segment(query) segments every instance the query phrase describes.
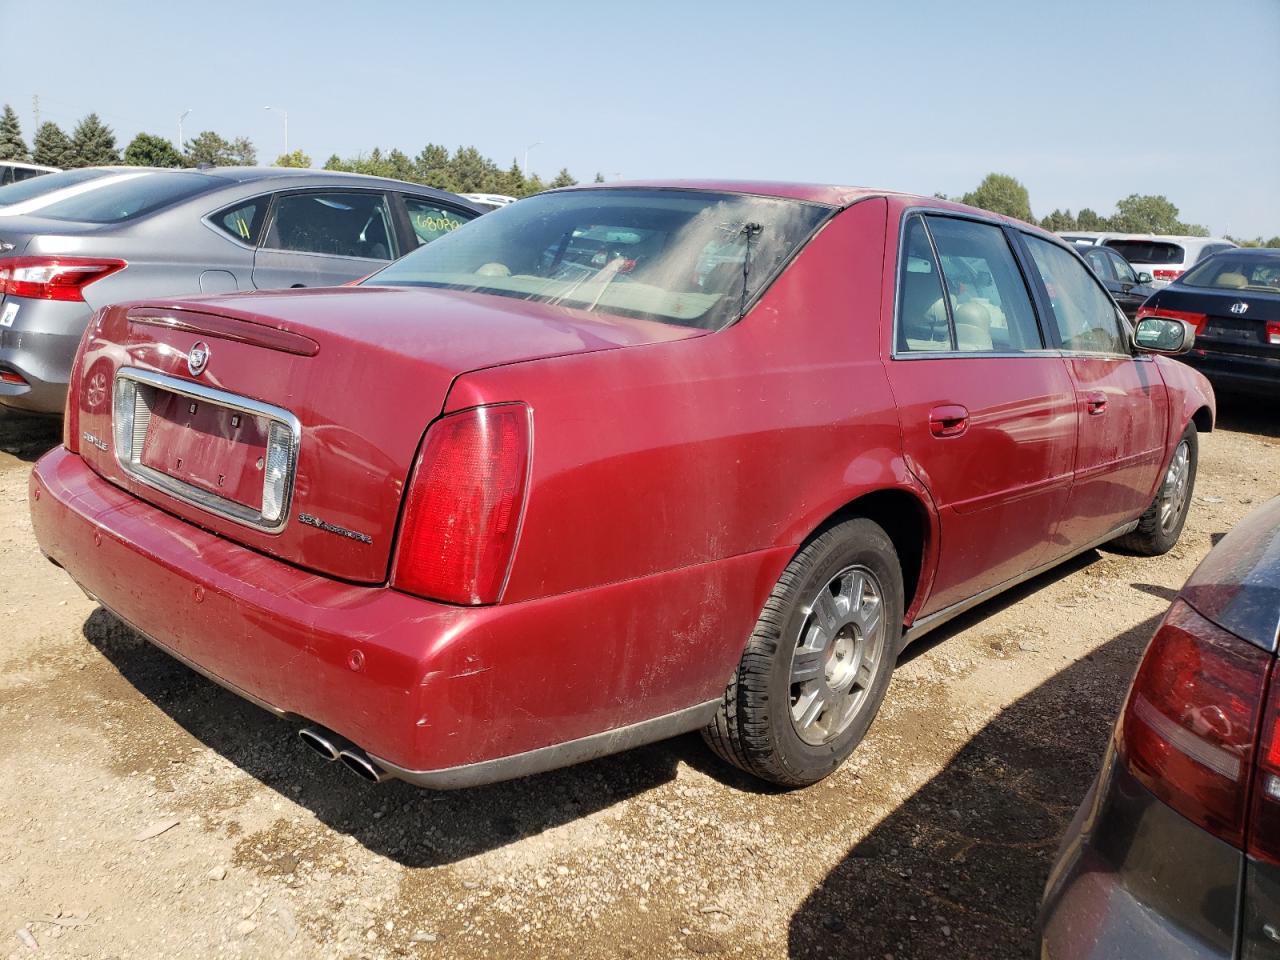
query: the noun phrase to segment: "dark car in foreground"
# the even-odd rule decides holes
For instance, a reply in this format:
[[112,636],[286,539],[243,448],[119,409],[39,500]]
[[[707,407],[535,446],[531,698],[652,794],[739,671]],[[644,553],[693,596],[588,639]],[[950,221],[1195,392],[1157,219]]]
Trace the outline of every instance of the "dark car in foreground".
[[1213,255],[1158,292],[1140,310],[1138,315],[1181,319],[1193,324],[1197,330],[1195,347],[1181,359],[1206,375],[1218,389],[1280,398],[1280,249],[1243,248]]
[[454,195],[415,184],[353,174],[276,168],[229,167],[194,170],[135,168],[70,188],[73,194],[39,206],[28,215],[0,217],[0,406],[61,415],[72,358],[94,309],[117,301],[147,297],[340,284],[364,277],[399,256],[479,215],[483,210]]
[[1076,243],[1078,251],[1129,318],[1136,319],[1139,309],[1156,290],[1148,273],[1136,273],[1130,264],[1114,250],[1104,245]]
[[393,776],[433,788],[479,784],[549,769],[700,728],[721,757],[762,778],[795,787],[821,780],[850,755],[875,716],[902,646],[993,595],[1101,542],[1158,555],[1177,543],[1195,482],[1197,433],[1213,428],[1213,391],[1199,374],[1164,355],[1186,349],[1190,327],[1176,320],[1143,320],[1130,340],[1125,319],[1074,250],[1037,228],[941,200],[840,187],[684,182],[568,189],[522,199],[418,250],[356,286],[115,305],[99,312],[77,355],[62,446],[40,460],[29,483],[33,524],[43,551],[116,615],[182,659],[303,727],[307,744],[373,781]]
[[1280,619],[1280,497],[1254,510],[1210,552],[1182,588],[1147,648],[1123,708],[1099,776],[1072,823],[1048,882],[1041,917],[1041,960],[1221,960],[1280,956],[1280,678],[1275,667]]

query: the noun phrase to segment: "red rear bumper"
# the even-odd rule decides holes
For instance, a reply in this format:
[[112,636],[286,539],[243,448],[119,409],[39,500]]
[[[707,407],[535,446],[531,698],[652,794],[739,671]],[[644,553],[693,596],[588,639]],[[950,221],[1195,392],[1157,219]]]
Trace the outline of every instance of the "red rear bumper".
[[98,477],[79,457],[59,447],[42,458],[30,477],[30,509],[42,550],[110,610],[174,654],[267,707],[324,725],[363,748],[399,775],[430,785],[457,786],[534,772],[694,728],[706,720],[744,644],[761,602],[791,551],[769,551],[634,581],[522,603],[469,609],[433,603],[386,588],[345,584],[264,556],[167,514]]

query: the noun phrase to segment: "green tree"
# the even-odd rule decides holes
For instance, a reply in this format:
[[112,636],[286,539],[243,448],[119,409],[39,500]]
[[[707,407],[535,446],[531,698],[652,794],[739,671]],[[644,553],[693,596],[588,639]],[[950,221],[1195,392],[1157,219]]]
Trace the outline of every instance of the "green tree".
[[596,172],[593,182],[598,184],[605,182],[605,178],[601,172]]
[[573,186],[579,182],[570,174],[567,168],[562,168],[554,179],[550,183],[550,188],[557,188]]
[[407,155],[398,149],[393,149],[386,155],[386,168],[388,172],[386,175],[393,179],[409,182],[416,182],[417,171],[414,163]]
[[1027,189],[1015,178],[1007,174],[989,173],[975,190],[964,195],[960,200],[965,204],[1026,221],[1033,220]]
[[1077,215],[1075,229],[1093,232],[1103,232],[1112,230],[1112,223],[1107,219],[1102,217],[1090,208],[1082,208]]
[[517,161],[513,159],[511,167],[503,174],[498,191],[504,195],[520,197],[525,189],[525,180],[524,175]]
[[231,141],[228,147],[229,165],[240,166],[254,166],[257,162],[256,148],[247,137],[240,136]]
[[63,168],[74,165],[74,155],[71,140],[57,124],[47,120],[38,128],[33,141],[32,155],[34,163]]
[[1112,219],[1113,228],[1119,232],[1136,233],[1209,235],[1203,226],[1186,224],[1179,220],[1179,209],[1164,196],[1132,194],[1116,203],[1117,213]]
[[450,156],[448,148],[440,144],[428,143],[414,159],[414,181],[438,188],[457,192],[457,187],[453,180],[450,165]]
[[1068,208],[1065,212],[1055,208],[1052,212],[1041,221],[1040,225],[1045,229],[1051,231],[1063,231],[1076,229],[1076,219]]
[[79,122],[71,137],[71,148],[75,159],[71,166],[80,167],[120,163],[120,157],[113,131],[99,119],[96,113],[90,113]]
[[450,161],[449,168],[457,192],[497,192],[503,176],[502,172],[492,160],[484,156],[473,146],[457,148]]
[[326,170],[345,171],[347,168],[344,161],[335,153],[330,156],[326,161],[323,167]]
[[188,163],[193,166],[204,164],[219,166],[231,165],[231,144],[216,132],[206,130],[186,142],[184,146]]
[[158,167],[183,167],[187,164],[181,153],[165,138],[147,133],[138,133],[124,150],[123,161],[127,165]]
[[31,159],[26,143],[22,138],[19,120],[17,115],[10,105],[6,104],[0,117],[0,160],[9,160],[26,161]]
[[296,149],[288,154],[281,154],[274,162],[274,166],[279,167],[309,169],[312,165],[312,160],[310,156],[305,153],[300,149]]
[[544,191],[548,188],[536,173],[531,175],[525,180],[524,189],[521,196],[530,196]]

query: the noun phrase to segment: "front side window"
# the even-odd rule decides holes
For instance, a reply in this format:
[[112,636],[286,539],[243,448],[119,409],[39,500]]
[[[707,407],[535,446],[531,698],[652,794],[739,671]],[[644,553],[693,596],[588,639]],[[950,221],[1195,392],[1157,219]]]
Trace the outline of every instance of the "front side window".
[[1137,276],[1128,262],[1121,256],[1111,251],[1106,252],[1117,280],[1123,283],[1138,284]]
[[1086,268],[1067,250],[1035,236],[1024,234],[1023,238],[1046,288],[1053,317],[1063,348],[1070,351],[1089,353],[1128,354],[1128,349],[1113,302]]
[[1114,279],[1112,267],[1108,257],[1099,249],[1092,249],[1084,252],[1084,258],[1100,279],[1105,281]]
[[431,201],[405,195],[404,202],[417,246],[421,246],[450,233],[474,218],[475,214],[467,214]]
[[593,189],[550,193],[527,198],[495,215],[480,217],[463,230],[450,231],[367,279],[366,284],[439,288],[500,296],[714,330],[734,321],[797,250],[833,212],[829,206],[787,200],[689,190]]
[[284,195],[277,198],[276,211],[263,245],[277,250],[389,261],[397,255],[386,196],[378,193],[327,191]]
[[148,172],[135,176],[121,177],[97,189],[71,196],[41,208],[39,215],[44,218],[106,224],[128,221],[226,185],[226,181],[220,178],[190,171],[166,171],[162,172]]

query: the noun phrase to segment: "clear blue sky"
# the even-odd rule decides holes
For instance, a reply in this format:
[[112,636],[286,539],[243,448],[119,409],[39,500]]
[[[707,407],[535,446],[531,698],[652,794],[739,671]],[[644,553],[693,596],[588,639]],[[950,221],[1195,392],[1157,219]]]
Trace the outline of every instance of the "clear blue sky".
[[27,0],[0,0],[0,22],[11,28],[0,62],[0,98],[18,109],[29,141],[33,94],[40,94],[41,116],[69,128],[91,109],[113,126],[122,145],[141,129],[176,139],[178,113],[191,108],[184,131],[250,136],[266,162],[282,151],[282,122],[263,105],[288,109],[290,142],[321,163],[329,155],[398,147],[413,155],[428,141],[476,146],[505,166],[535,141],[529,165],[547,178],[566,165],[579,179],[694,176],[814,180],[959,195],[992,170],[1013,174],[1028,186],[1035,214],[1087,205],[1105,214],[1129,193],[1163,193],[1181,208],[1184,219],[1238,235],[1280,235],[1280,0],[968,0],[725,2],[710,0],[602,2],[257,2],[172,0],[168,3],[59,1],[45,10]]

